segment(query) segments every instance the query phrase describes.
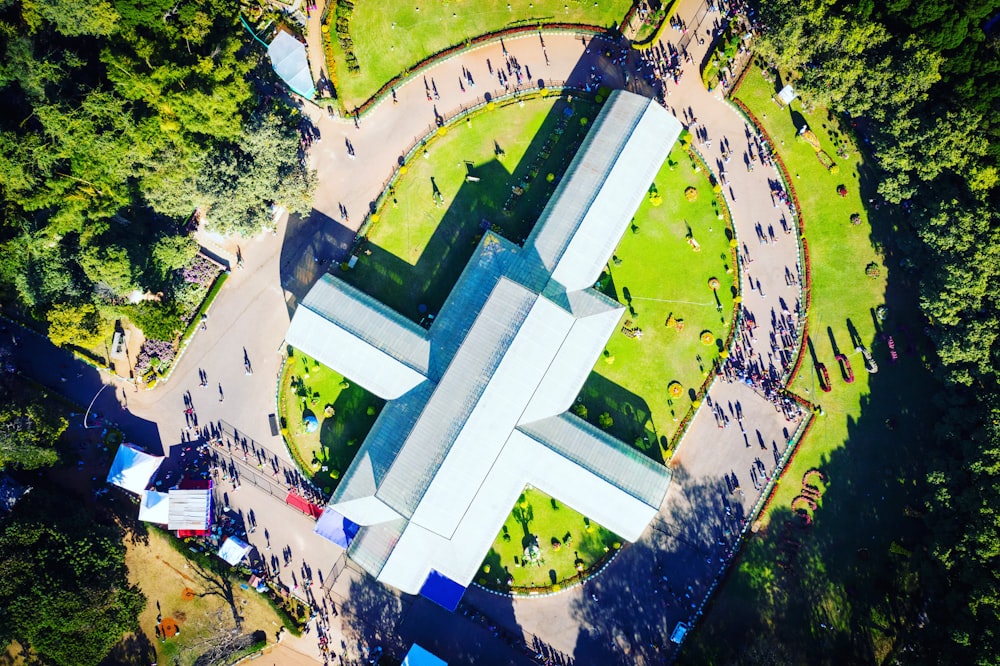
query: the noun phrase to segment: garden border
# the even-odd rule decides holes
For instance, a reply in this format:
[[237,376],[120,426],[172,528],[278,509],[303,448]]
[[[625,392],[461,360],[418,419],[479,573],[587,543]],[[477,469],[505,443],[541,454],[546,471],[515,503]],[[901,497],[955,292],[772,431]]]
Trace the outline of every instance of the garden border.
[[[223,267],[223,269],[213,282],[201,304],[188,324],[178,343],[178,349],[173,361],[165,374],[161,376],[156,376],[152,386],[144,381],[142,382],[144,390],[153,390],[157,384],[168,382],[194,337],[203,314],[207,313],[230,275],[230,269]],[[215,263],[215,259],[208,258]]]
[[[700,604],[689,621],[689,629],[703,616],[705,608],[712,600],[715,590],[726,580],[733,569],[731,565],[738,551],[746,549],[746,535],[758,521],[759,516],[768,509],[782,476],[798,451],[798,446],[810,432],[819,407],[786,388],[800,368],[804,355],[808,331],[808,309],[811,302],[811,275],[809,271],[807,248],[798,199],[783,161],[777,151],[777,145],[745,104],[733,97],[745,77],[741,76],[724,99],[774,147],[771,153],[776,165],[779,176],[784,182],[792,201],[791,214],[797,227],[797,247],[802,275],[799,287],[804,301],[799,320],[800,338],[798,357],[790,372],[782,378],[785,385],[784,394],[803,407],[807,408],[805,417],[790,439],[782,456],[764,490],[748,514],[739,538],[730,556],[723,564]],[[684,637],[678,645],[683,644]]]
[[[672,457],[694,419],[704,397],[718,373],[719,363],[716,361],[696,393],[696,399],[680,422],[677,429],[669,441],[669,449]],[[737,288],[737,294],[734,300],[730,329],[723,349],[728,353],[733,343],[734,336],[740,321],[742,297],[741,266],[737,256],[738,248],[730,247],[730,259],[735,271],[735,284]],[[732,229],[734,239],[738,240],[737,232],[732,220],[731,210],[724,196],[720,192],[715,192],[714,187],[718,180],[703,158],[693,145],[689,144],[686,149],[688,153],[706,173],[713,188],[713,195],[720,204],[720,211],[724,215],[727,226]]]
[[[287,352],[288,343],[283,341],[281,351],[282,361],[279,369],[275,392],[275,413],[279,421],[279,433],[285,447],[301,475],[306,478],[313,488],[328,500],[336,489],[332,487],[329,496],[322,492],[322,488],[314,482],[314,475],[310,470],[297,450],[290,443],[290,437],[287,433],[287,427],[281,424],[282,415],[281,404],[281,396],[284,371],[290,357]],[[342,474],[347,472],[343,469]]]
[[[595,566],[572,578],[567,580],[571,581],[567,586],[561,585],[566,581],[561,581],[552,586],[535,588],[518,588],[529,592],[516,593],[512,591],[504,592],[485,586],[473,580],[470,585],[489,593],[503,598],[522,599],[532,599],[559,595],[583,585],[590,579],[599,575],[631,544],[623,541],[621,547],[610,554],[605,560],[598,562]],[[551,589],[557,585],[560,589]]]
[[[464,42],[447,47],[402,70],[399,74],[384,84],[371,96],[351,111],[347,110],[342,98],[339,94],[336,98],[336,105],[340,111],[341,117],[361,120],[387,99],[393,89],[406,83],[438,64],[451,58],[504,39],[527,37],[536,32],[541,36],[547,33],[568,32],[592,36],[596,38],[608,38],[613,32],[597,25],[554,22],[552,23],[537,23],[510,27],[466,39]],[[336,72],[335,63],[331,64],[327,58],[327,71]],[[332,82],[337,80],[335,74],[330,76]]]

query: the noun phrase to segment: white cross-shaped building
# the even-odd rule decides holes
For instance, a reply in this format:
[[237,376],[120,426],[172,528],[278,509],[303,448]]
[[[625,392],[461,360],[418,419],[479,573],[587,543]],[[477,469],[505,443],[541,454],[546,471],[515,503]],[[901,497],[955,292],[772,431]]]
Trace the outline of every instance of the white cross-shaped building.
[[568,412],[617,325],[625,308],[592,288],[682,129],[677,119],[647,98],[620,91],[610,97],[523,247],[487,232],[428,331],[332,275],[325,275],[302,300],[289,327],[287,342],[388,401],[317,524],[317,531],[348,542],[348,556],[379,580],[408,593],[419,593],[428,581],[443,580],[464,588],[470,583],[521,492],[529,483],[630,541],[636,541],[660,507],[670,479],[667,468]]

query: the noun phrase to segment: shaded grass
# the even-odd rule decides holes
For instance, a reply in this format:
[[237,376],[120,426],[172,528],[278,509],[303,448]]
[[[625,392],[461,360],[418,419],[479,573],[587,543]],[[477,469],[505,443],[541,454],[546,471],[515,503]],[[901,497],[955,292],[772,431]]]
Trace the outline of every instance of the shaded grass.
[[[576,511],[536,489],[528,487],[522,494],[503,526],[477,575],[477,583],[504,591],[512,588],[540,588],[556,586],[578,575],[578,564],[587,571],[621,545],[620,538]],[[541,560],[536,563],[524,563],[525,548],[536,542],[541,554]]]
[[[313,483],[327,494],[331,493],[350,464],[371,427],[384,405],[384,401],[312,358],[296,350],[291,349],[282,371],[279,388],[279,409],[283,435],[293,454]],[[313,415],[319,424],[316,430],[308,432],[305,425],[305,417]],[[328,416],[326,409],[329,405],[334,412]]]
[[[603,291],[628,307],[618,332],[613,335],[581,392],[580,401],[587,406],[587,419],[598,425],[598,415],[606,411],[614,418],[610,433],[661,460],[668,458],[667,444],[716,360],[732,324],[735,273],[730,252],[731,229],[720,213],[705,171],[698,170],[687,152],[675,147],[652,184],[663,202],[655,207],[647,196],[618,246],[602,280]],[[642,329],[642,338],[627,337],[621,328],[627,325]],[[670,397],[668,384],[677,381],[681,387],[680,397]],[[720,342],[703,345],[700,334],[709,331]],[[694,202],[686,200],[685,189],[695,187],[699,194]],[[665,326],[670,316],[682,322],[682,330]],[[716,294],[707,284],[714,276],[721,284]],[[689,234],[699,245],[696,252],[688,241]]]
[[[330,11],[330,34],[332,39],[339,95],[348,109],[357,107],[395,76],[431,55],[476,36],[517,25],[536,25],[540,22],[566,22],[590,24],[609,27],[623,18],[631,3],[627,0],[607,0],[597,3],[586,0],[478,0],[474,3],[457,0],[436,0],[432,2],[376,2],[372,0],[356,0],[349,26],[354,45],[353,49],[361,68],[359,73],[349,73],[344,53],[335,34],[336,11]],[[457,86],[457,80],[447,84]]]
[[[893,364],[872,312],[883,303],[889,304],[888,332],[897,336],[903,327],[918,331],[919,321],[906,276],[890,271],[880,252],[894,225],[894,211],[865,209],[869,172],[856,152],[838,160],[840,174],[829,173],[819,162],[812,147],[794,135],[806,121],[828,154],[836,155],[834,142],[845,139],[824,109],[807,115],[797,103],[782,111],[769,99],[776,87],[755,69],[748,74],[737,95],[763,123],[785,161],[799,195],[812,264],[813,298],[808,321],[813,353],[830,370],[832,392],[819,390],[810,350],[791,388],[823,408],[783,475],[762,522],[764,529],[747,543],[736,569],[731,573],[681,657],[685,663],[750,661],[796,664],[882,663],[891,656],[912,606],[916,577],[906,552],[919,542],[922,526],[916,518],[922,495],[920,459],[934,416],[925,399],[932,381],[916,348]],[[810,468],[821,468],[829,480],[810,527],[800,528],[790,509],[791,500],[801,492],[803,475]],[[849,384],[840,377],[833,351],[835,346],[850,358],[856,380]],[[880,372],[869,375],[854,348],[859,342],[873,350]],[[865,265],[874,260],[880,267],[879,280],[866,278]],[[849,188],[847,198],[835,194],[839,183]],[[862,224],[851,226],[850,214],[860,213]]]
[[[527,236],[590,126],[578,122],[583,117],[594,118],[598,106],[577,97],[572,104],[573,117],[562,115],[568,104],[562,98],[538,98],[485,111],[468,122],[460,121],[450,126],[444,136],[434,136],[426,146],[426,157],[419,151],[395,186],[368,237],[367,250],[354,269],[339,274],[342,278],[413,320],[420,320],[419,304],[434,313],[441,307],[473,252],[484,225],[492,227],[504,237],[519,242]],[[512,187],[521,187],[525,193],[512,199]],[[479,178],[479,182],[467,182],[467,176]],[[547,178],[549,172],[556,178],[550,183]]]

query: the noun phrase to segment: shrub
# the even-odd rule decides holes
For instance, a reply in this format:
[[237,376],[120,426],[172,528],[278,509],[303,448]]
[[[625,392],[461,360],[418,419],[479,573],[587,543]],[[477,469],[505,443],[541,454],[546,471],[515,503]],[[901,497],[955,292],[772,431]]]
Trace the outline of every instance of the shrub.
[[606,430],[611,428],[614,424],[612,416],[607,412],[603,412],[598,418],[598,424],[601,428]]

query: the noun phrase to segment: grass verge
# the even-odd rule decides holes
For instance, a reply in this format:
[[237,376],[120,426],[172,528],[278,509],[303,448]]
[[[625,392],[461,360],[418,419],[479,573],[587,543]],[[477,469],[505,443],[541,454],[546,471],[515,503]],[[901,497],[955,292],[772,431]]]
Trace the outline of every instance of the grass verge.
[[[897,212],[865,203],[876,198],[870,172],[853,147],[837,160],[837,171],[823,166],[814,147],[796,135],[806,122],[826,153],[834,156],[847,140],[835,118],[822,109],[809,113],[796,102],[789,108],[778,108],[771,99],[779,84],[754,67],[735,94],[759,119],[784,162],[798,192],[812,269],[812,306],[807,316],[810,339],[805,359],[790,388],[823,408],[783,475],[761,522],[763,529],[747,541],[741,556],[681,655],[682,663],[726,663],[744,658],[794,664],[883,663],[891,656],[910,612],[917,573],[910,567],[910,552],[919,542],[922,526],[919,520],[922,434],[930,429],[934,411],[924,404],[932,380],[923,362],[920,341],[908,333],[921,326],[906,275],[892,269],[882,254],[891,241]],[[827,478],[814,509],[803,498],[807,472],[818,468]],[[814,363],[830,368],[831,391],[820,390]],[[867,372],[858,345],[872,350],[879,372]],[[838,352],[852,365],[853,381],[838,371]],[[906,351],[894,354],[887,342],[893,336]],[[875,314],[883,304],[889,314],[882,322]],[[865,273],[871,263],[878,267],[874,279]],[[839,185],[845,185],[846,196],[837,196]]]
[[[445,0],[427,3],[380,3],[373,0],[356,0],[348,18],[349,33],[353,43],[350,49],[344,49],[336,32],[337,8],[331,9],[328,21],[334,65],[329,68],[337,72],[338,94],[346,108],[351,109],[361,104],[378,91],[383,84],[430,56],[452,46],[462,44],[476,36],[510,27],[556,22],[585,24],[609,27],[621,20],[631,4],[628,0],[611,0],[595,3],[578,0],[479,0],[473,4],[455,0]],[[359,71],[352,72],[348,60],[352,52]]]

